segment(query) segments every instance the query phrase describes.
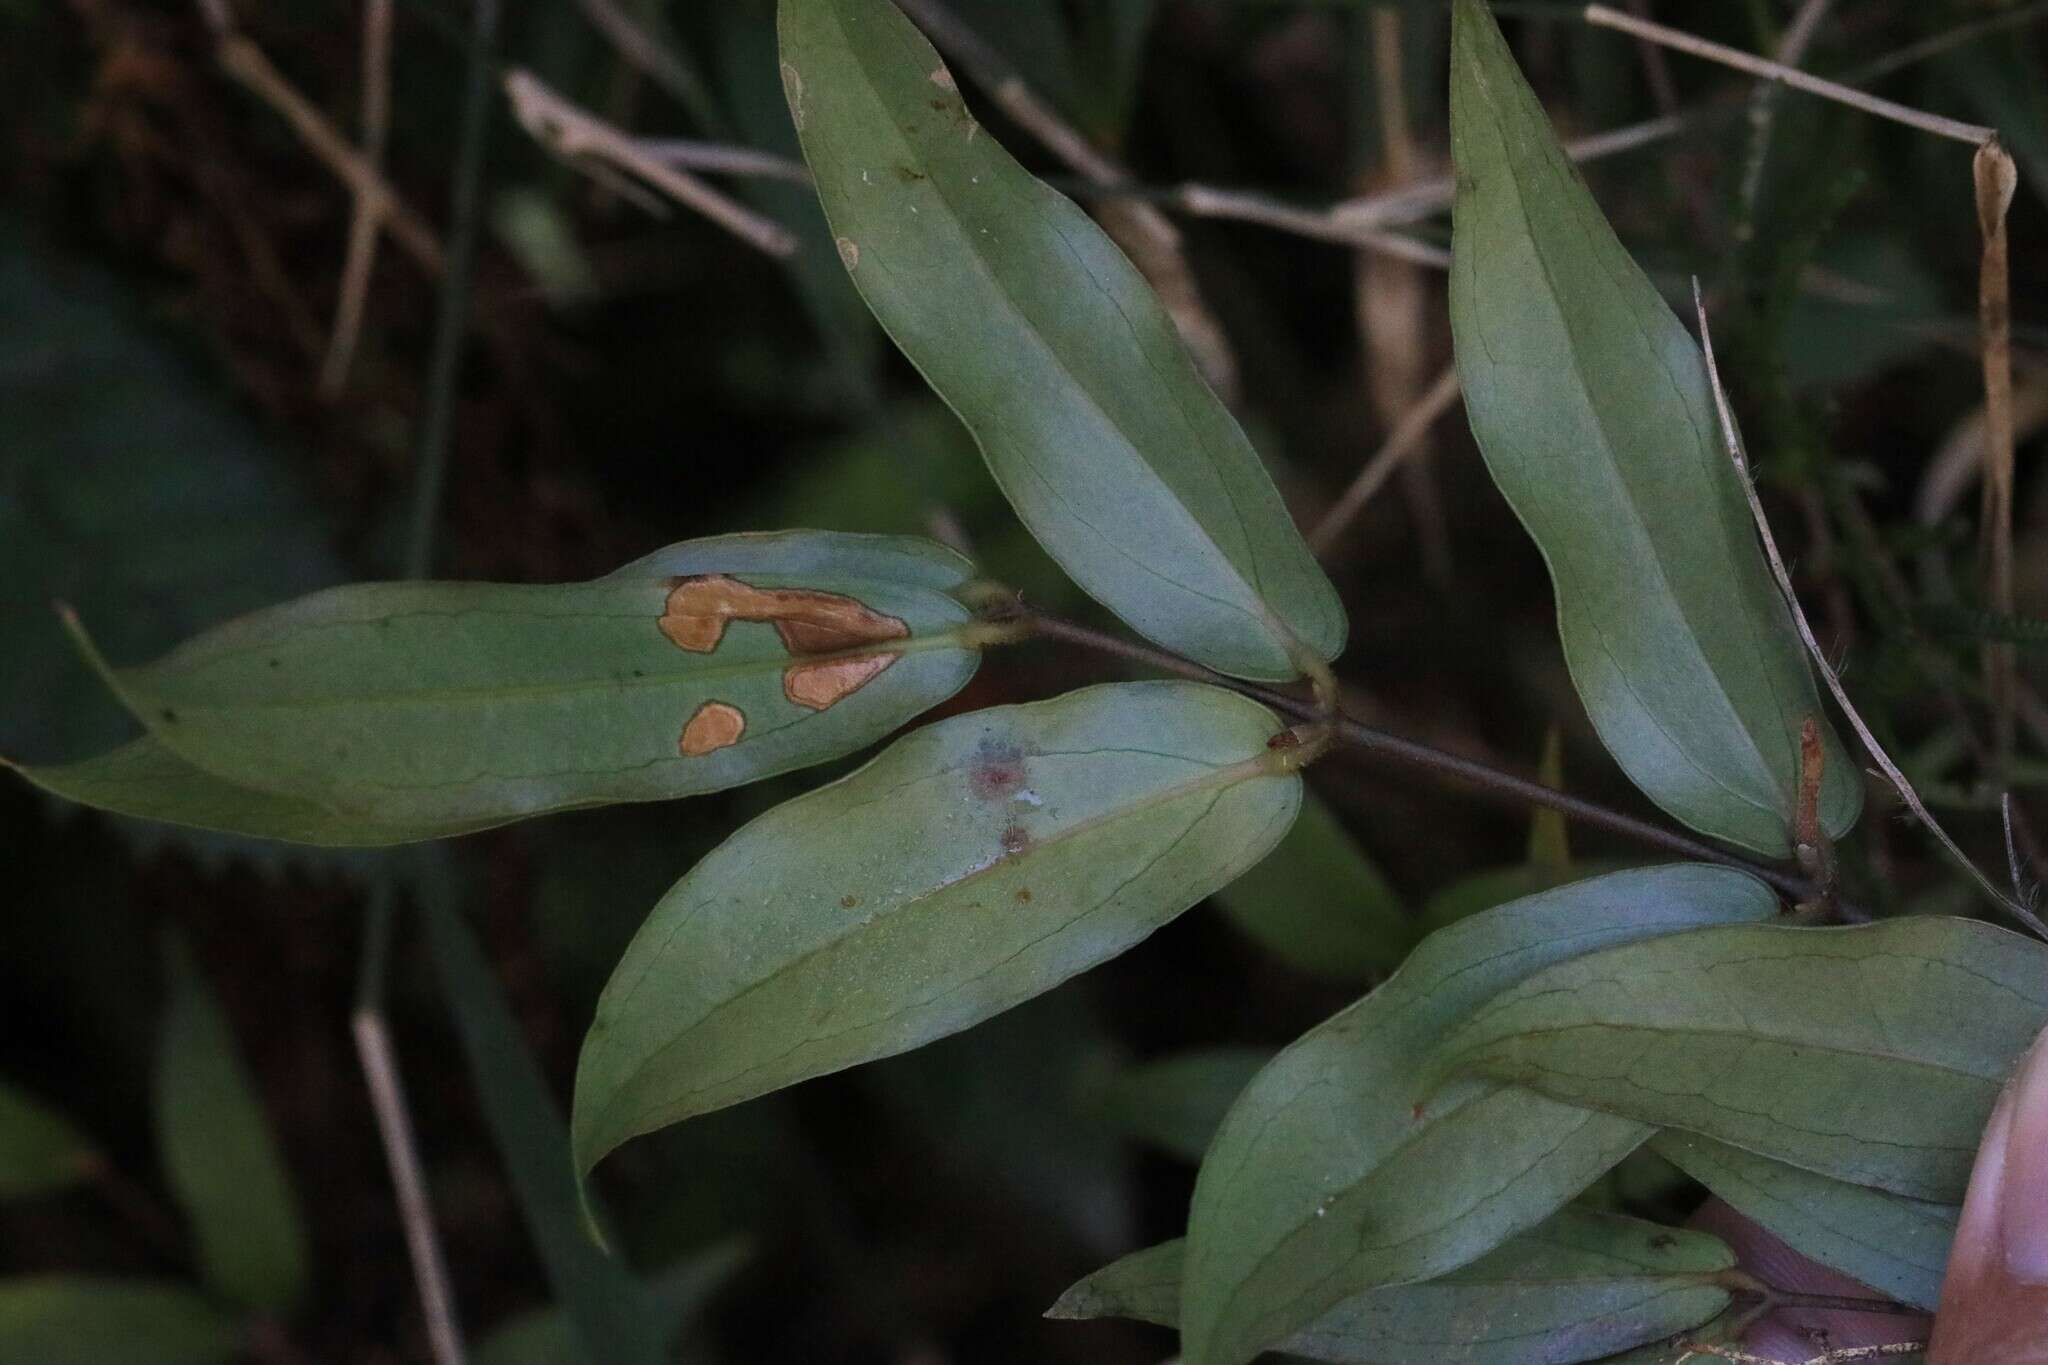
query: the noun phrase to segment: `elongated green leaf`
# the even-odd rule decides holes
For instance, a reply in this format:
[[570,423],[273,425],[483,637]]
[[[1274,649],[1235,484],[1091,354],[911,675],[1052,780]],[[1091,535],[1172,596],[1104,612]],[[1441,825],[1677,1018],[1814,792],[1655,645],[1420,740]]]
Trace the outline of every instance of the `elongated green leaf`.
[[[1702,356],[1693,340],[1622,246],[1565,156],[1482,0],[1455,0],[1451,89],[1453,147],[1458,177],[1450,299],[1459,373],[1473,430],[1494,478],[1550,564],[1566,661],[1596,729],[1629,777],[1662,808],[1698,830],[1774,856],[1786,854],[1799,773],[1801,722],[1822,712],[1799,642],[1764,565],[1738,478],[1721,442]],[[1860,806],[1859,773],[1823,721],[1827,758],[1820,809],[1824,827],[1837,836],[1852,824]]]
[[[1480,1259],[1437,1280],[1371,1290],[1345,1299],[1278,1347],[1293,1355],[1351,1365],[1568,1365],[1621,1351],[1698,1326],[1727,1307],[1731,1294],[1716,1278],[1735,1263],[1729,1248],[1712,1236],[1614,1215],[1566,1209]],[[1130,1255],[1074,1285],[1047,1314],[1055,1318],[1129,1317],[1171,1326],[1179,1320],[1184,1244],[1176,1240]]]
[[1311,975],[1355,982],[1396,968],[1418,938],[1414,922],[1376,866],[1364,854],[1328,807],[1310,794],[1301,815],[1280,845],[1258,866],[1219,893],[1216,900],[1234,924],[1291,967]]
[[32,1197],[62,1189],[88,1178],[98,1157],[95,1147],[63,1117],[12,1085],[0,1084],[0,1200]]
[[1299,805],[1300,779],[1282,771],[1265,744],[1281,727],[1264,707],[1222,690],[1189,683],[1131,683],[1088,688],[1054,700],[963,715],[912,733],[853,775],[784,804],[741,829],[685,876],[653,910],[608,983],[580,1058],[573,1126],[579,1168],[585,1171],[626,1138],[808,1078],[911,1048],[1004,1010],[1124,950],[1249,866],[1279,840]]
[[1678,865],[1615,874],[1573,884],[1469,918],[1426,939],[1387,983],[1289,1046],[1257,1077],[1232,1109],[1204,1158],[1191,1209],[1183,1345],[1188,1365],[1238,1365],[1306,1327],[1340,1301],[1366,1289],[1438,1276],[1464,1265],[1549,1216],[1652,1134],[1649,1126],[1482,1080],[1429,1093],[1423,1082],[1429,1059],[1442,1037],[1498,993],[1551,964],[1619,943],[1727,921],[1762,919],[1777,908],[1771,892],[1744,874],[1714,867]]
[[1560,1100],[1709,1136],[1835,1178],[1925,1200],[1960,1204],[1990,1107],[2015,1062],[2048,1020],[2048,946],[1980,922],[1927,916],[1847,928],[1726,925],[1617,947],[1550,967],[1495,997],[1445,1040],[1432,1074],[1472,1073],[1531,1087]]
[[1931,1311],[1937,1305],[1948,1254],[1960,1214],[1959,1207],[1921,1201],[1831,1179],[1694,1134],[1669,1129],[1652,1139],[1652,1147],[1737,1210],[1807,1257],[1831,1267],[1896,1300]]
[[715,790],[838,756],[877,738],[963,686],[978,662],[967,609],[946,593],[966,579],[970,566],[940,547],[906,539],[793,532],[721,537],[669,547],[592,583],[546,586],[390,582],[335,589],[245,617],[194,639],[154,664],[118,672],[118,688],[163,748],[227,783],[301,799],[333,813],[352,838],[385,826],[422,838],[576,806],[680,796]]
[[[657,1332],[664,1341],[674,1338],[729,1279],[746,1263],[750,1253],[744,1241],[726,1241],[689,1256],[655,1276],[646,1286]],[[560,1308],[543,1308],[512,1319],[491,1332],[476,1348],[471,1357],[475,1365],[597,1365],[598,1358],[582,1350],[568,1314]]]
[[780,14],[783,84],[844,263],[883,327],[978,438],[993,474],[1028,527],[1082,587],[1146,636],[1229,674],[1271,680],[1297,676],[1301,649],[1329,659],[1341,649],[1347,624],[1333,589],[1314,562],[1248,441],[1194,368],[1165,313],[1134,268],[1081,210],[1027,174],[972,118],[937,54],[887,0],[782,0]]
[[189,1287],[169,1281],[48,1275],[0,1280],[0,1359],[30,1365],[214,1365],[235,1356],[240,1347],[240,1324]]
[[621,1261],[609,1255],[587,1234],[566,1129],[554,1099],[471,932],[451,908],[431,903],[426,912],[428,937],[484,1113],[552,1287],[566,1314],[565,1334],[579,1359],[611,1365],[663,1365],[668,1336],[649,1290]]
[[307,1283],[308,1248],[291,1182],[225,1016],[186,950],[174,939],[168,940],[169,998],[154,1082],[155,1114],[163,1168],[198,1242],[200,1264],[208,1284],[224,1296],[254,1308],[282,1313],[301,1299]]
[[1092,1098],[1091,1111],[1117,1128],[1195,1163],[1200,1161],[1224,1115],[1255,1074],[1271,1059],[1271,1052],[1254,1048],[1218,1048],[1181,1053],[1126,1069],[1106,1079]]
[[51,794],[107,812],[188,827],[313,845],[355,847],[388,845],[471,832],[500,822],[494,819],[391,824],[369,814],[340,814],[313,800],[238,786],[192,765],[148,734],[119,748],[72,764],[16,768],[31,783]]

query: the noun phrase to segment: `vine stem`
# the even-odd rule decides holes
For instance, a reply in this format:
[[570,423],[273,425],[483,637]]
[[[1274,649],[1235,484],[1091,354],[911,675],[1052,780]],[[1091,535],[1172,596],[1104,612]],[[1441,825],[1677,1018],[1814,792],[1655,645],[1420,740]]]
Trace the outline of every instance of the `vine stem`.
[[[1509,804],[1541,806],[1575,821],[1681,857],[1736,868],[1750,873],[1796,902],[1811,898],[1817,890],[1805,877],[1734,854],[1667,827],[1423,743],[1371,727],[1339,712],[1330,718],[1336,747],[1374,754],[1470,787],[1484,797]],[[1300,720],[1314,721],[1325,718],[1314,700],[1222,675],[1180,655],[1044,613],[1026,611],[1009,618],[1025,636],[1058,641],[1186,678],[1230,689]],[[1846,919],[1867,919],[1869,914],[1845,903],[1841,908]]]

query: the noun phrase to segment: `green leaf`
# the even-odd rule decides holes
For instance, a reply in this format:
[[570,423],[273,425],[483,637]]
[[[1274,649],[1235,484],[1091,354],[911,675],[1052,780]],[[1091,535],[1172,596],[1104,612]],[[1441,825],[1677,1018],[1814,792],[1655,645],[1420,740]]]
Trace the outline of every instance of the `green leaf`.
[[1833,1268],[1898,1301],[1932,1311],[1938,1303],[1946,1263],[1960,1213],[1959,1207],[1910,1199],[1872,1188],[1840,1182],[1694,1134],[1668,1130],[1654,1137],[1651,1147],[1733,1207],[1805,1256]]
[[499,823],[496,819],[389,824],[371,814],[340,814],[313,800],[241,787],[197,768],[147,734],[106,754],[66,765],[16,767],[25,780],[56,796],[110,813],[187,827],[311,845],[347,847],[381,846],[466,833]]
[[[722,1242],[690,1256],[656,1275],[647,1286],[647,1298],[654,1317],[653,1329],[663,1341],[673,1340],[748,1260],[751,1253],[743,1239]],[[590,1365],[598,1359],[579,1348],[568,1313],[553,1307],[527,1312],[499,1326],[478,1344],[470,1357],[475,1365]]]
[[44,1275],[0,1280],[0,1359],[37,1365],[214,1365],[234,1357],[241,1347],[241,1324],[186,1286],[168,1281]]
[[66,1188],[88,1178],[99,1159],[96,1148],[63,1117],[12,1085],[0,1084],[0,1200],[34,1197]]
[[1463,1083],[1431,1094],[1424,1084],[1428,1061],[1442,1038],[1493,996],[1548,966],[1611,945],[1715,923],[1768,917],[1777,899],[1752,877],[1719,867],[1674,865],[1586,880],[1470,918],[1425,940],[1387,983],[1283,1050],[1235,1104],[1205,1156],[1192,1203],[1183,1345],[1188,1365],[1237,1365],[1304,1328],[1347,1296],[1369,1288],[1438,1276],[1462,1266],[1548,1217],[1651,1135],[1650,1127],[1491,1082]]
[[1253,1048],[1216,1048],[1181,1053],[1124,1069],[1103,1081],[1091,1097],[1090,1111],[1116,1128],[1194,1163],[1200,1161],[1223,1117],[1253,1076],[1271,1059],[1271,1051]]
[[1290,967],[1317,977],[1355,981],[1387,973],[1399,964],[1418,937],[1414,922],[1380,873],[1325,804],[1311,794],[1306,797],[1300,817],[1277,848],[1253,870],[1217,894],[1216,901],[1233,923]]
[[184,946],[173,937],[165,941],[170,990],[154,1081],[155,1114],[163,1171],[198,1240],[198,1258],[207,1284],[224,1296],[252,1308],[285,1312],[303,1297],[308,1277],[308,1247],[291,1181],[224,1014]]
[[152,654],[208,625],[282,596],[312,591],[342,576],[328,543],[328,522],[297,476],[292,456],[246,416],[218,365],[188,353],[217,342],[156,325],[131,282],[31,241],[10,222],[0,220],[0,408],[9,414],[8,437],[0,447],[0,660],[0,751],[55,761],[125,740],[133,725],[93,681],[49,606],[58,599],[105,623],[104,643],[128,657]]
[[1082,587],[1147,637],[1231,675],[1274,680],[1296,677],[1303,653],[1334,658],[1347,630],[1342,608],[1238,425],[1200,377],[1164,311],[1136,271],[1085,213],[1026,173],[971,117],[937,54],[887,0],[783,0],[779,11],[785,93],[824,206],[855,284],[896,343],[975,434],[992,471],[1026,525]]
[[784,804],[739,830],[671,889],[643,925],[603,993],[580,1063],[572,1128],[580,1171],[628,1138],[807,1078],[906,1050],[974,1024],[1123,951],[1254,863],[1281,837],[1298,808],[1300,784],[1265,747],[1281,724],[1261,705],[1211,686],[1163,681],[1097,686],[1045,702],[962,715],[911,733],[854,774]]
[[[1455,0],[1451,89],[1453,148],[1458,180],[1450,302],[1459,371],[1471,425],[1493,477],[1550,564],[1566,661],[1596,729],[1625,772],[1657,805],[1695,829],[1774,857],[1788,854],[1803,720],[1823,714],[1799,642],[1764,564],[1739,479],[1722,445],[1701,351],[1615,236],[1558,142],[1482,0]],[[1823,721],[1827,758],[1819,813],[1836,837],[1852,825],[1861,803],[1860,773]]]
[[1732,924],[1615,947],[1550,967],[1500,994],[1444,1040],[1431,1075],[1478,1074],[1647,1123],[1683,1128],[1828,1176],[1925,1200],[1960,1204],[1991,1105],[2018,1058],[2048,1021],[2048,946],[1981,922],[1926,916],[1842,929]]
[[353,842],[379,824],[418,839],[572,807],[699,794],[837,757],[876,739],[962,687],[979,662],[967,609],[947,594],[966,579],[970,566],[939,546],[905,539],[795,532],[720,537],[671,546],[592,583],[544,586],[388,582],[335,589],[242,618],[193,639],[156,663],[118,672],[117,687],[163,748],[224,782],[308,801],[340,817]]
[[[1716,1278],[1735,1264],[1729,1248],[1712,1236],[1614,1215],[1567,1209],[1480,1259],[1439,1279],[1352,1294],[1278,1346],[1289,1354],[1350,1365],[1568,1365],[1630,1348],[1698,1326],[1727,1307],[1731,1294]],[[1056,1318],[1131,1317],[1172,1327],[1179,1319],[1184,1243],[1175,1241],[1134,1253],[1069,1288],[1047,1315]]]
[[587,1234],[567,1133],[556,1104],[496,980],[468,928],[450,907],[430,900],[425,912],[428,939],[484,1113],[554,1292],[566,1309],[568,1336],[588,1359],[610,1365],[663,1365],[667,1338],[647,1287]]

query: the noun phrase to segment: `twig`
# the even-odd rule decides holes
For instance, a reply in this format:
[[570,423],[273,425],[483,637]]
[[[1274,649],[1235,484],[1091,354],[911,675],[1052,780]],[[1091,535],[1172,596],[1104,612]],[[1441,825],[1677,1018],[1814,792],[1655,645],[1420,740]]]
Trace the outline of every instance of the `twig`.
[[1607,27],[1757,76],[1934,134],[1976,146],[1995,137],[1995,130],[1914,109],[1737,49],[1659,24],[1638,19],[1604,5],[1591,4],[1583,12],[1587,23]]
[[[2007,217],[2017,186],[2017,171],[2011,156],[1993,139],[1979,148],[1973,162],[1975,201],[1982,239],[1979,309],[1986,418],[1980,528],[1988,600],[1993,611],[2009,616],[2014,610],[2013,551],[2013,495],[2015,446],[2010,301],[2010,271]],[[1983,648],[1983,664],[1993,717],[1993,780],[2002,784],[2008,781],[2015,738],[2016,651],[2012,645],[1990,642]]]
[[[1207,304],[1185,256],[1179,230],[1155,206],[1137,197],[1116,196],[1098,207],[1103,228],[1129,256],[1154,289],[1204,376],[1225,402],[1234,404],[1239,394],[1238,364],[1224,331]],[[1129,186],[1132,176],[1118,161],[1097,148],[1030,87],[1013,65],[938,0],[899,0],[899,7],[921,27],[934,44],[961,62],[1009,117],[1078,174],[1096,185],[1112,189]]]
[[464,1365],[465,1352],[446,1262],[440,1248],[399,1069],[381,1008],[394,912],[393,897],[387,883],[374,892],[368,913],[363,963],[351,1028],[397,1197],[403,1229],[420,1296],[429,1343],[436,1365]]
[[552,90],[529,70],[515,68],[504,73],[503,87],[518,122],[541,145],[572,162],[587,158],[629,173],[769,255],[784,258],[797,250],[796,238],[780,224],[735,201],[672,162],[650,154],[645,145]]
[[439,294],[425,405],[418,433],[406,556],[406,576],[413,578],[428,576],[432,566],[432,551],[450,455],[456,382],[469,321],[471,284],[482,213],[482,184],[491,108],[489,84],[499,16],[498,0],[473,0],[473,45],[467,67],[451,203],[450,267]]
[[[1369,398],[1382,429],[1396,427],[1424,394],[1430,362],[1427,353],[1432,295],[1430,280],[1416,264],[1392,260],[1378,252],[1358,251],[1354,258],[1354,311]],[[1404,186],[1416,180],[1421,159],[1412,131],[1405,90],[1403,15],[1397,7],[1379,7],[1370,14],[1371,49],[1375,72],[1372,84],[1383,174],[1388,183]],[[1415,457],[1392,462],[1417,542],[1425,579],[1432,587],[1447,589],[1455,569],[1439,486],[1425,459],[1430,446],[1426,423],[1412,440]]]
[[[1769,82],[1754,89],[1748,104],[1750,139],[1738,194],[1737,240],[1746,241],[1753,237],[1756,211],[1772,132],[1779,86]],[[1775,60],[1787,68],[1796,68],[1802,60],[1833,0],[1806,0],[1781,38]],[[1637,10],[1637,18],[1647,17]]]
[[1912,813],[1974,881],[1994,901],[2043,938],[2048,938],[2048,927],[2025,906],[2003,894],[1950,837],[1930,813],[1907,778],[1881,746],[1849,698],[1837,674],[1815,636],[1799,602],[1751,478],[1747,460],[1717,368],[1703,296],[1696,278],[1693,291],[1701,333],[1701,343],[1724,441],[1751,511],[1770,569],[1799,634],[1823,680],[1866,749]]
[[672,97],[709,133],[722,134],[722,120],[700,76],[613,0],[577,0],[580,7],[593,26],[605,36],[628,64],[646,75]]
[[[222,69],[282,116],[302,141],[354,195],[358,204],[367,204],[390,229],[396,242],[430,274],[439,274],[443,267],[442,250],[431,228],[349,144],[319,110],[282,76],[253,41],[229,28],[218,32],[217,60]],[[208,8],[210,21],[222,13],[216,5]]]
[[1308,536],[1308,542],[1318,557],[1327,553],[1374,494],[1415,449],[1419,449],[1428,430],[1459,399],[1460,387],[1455,366],[1447,366],[1434,383],[1398,422],[1383,443]]
[[[1339,746],[1377,755],[1468,786],[1490,799],[1521,806],[1531,805],[1554,810],[1584,825],[1605,830],[1676,856],[1741,869],[1759,878],[1796,902],[1814,895],[1815,887],[1805,879],[1779,868],[1746,859],[1663,826],[1566,793],[1541,783],[1381,730],[1340,714],[1334,720],[1334,735]],[[1314,700],[1221,675],[1178,655],[1050,615],[1027,611],[1011,617],[1027,636],[1061,641],[1178,676],[1234,690],[1298,719],[1313,721],[1323,717]],[[1845,903],[1840,908],[1846,918],[1868,918],[1861,910]]]
[[[357,345],[383,216],[381,210],[359,193],[355,197],[335,321],[318,386],[322,396],[331,398],[342,391]],[[363,45],[362,160],[372,174],[381,174],[390,110],[390,54],[393,0],[365,0]]]
[[[1443,175],[1405,188],[1345,200],[1324,213],[1338,231],[1388,228],[1423,221],[1448,208],[1455,196],[1455,180]],[[1575,139],[1564,145],[1565,154],[1573,163],[1582,164],[1652,145],[1683,133],[1716,112],[1711,108],[1672,114]]]
[[685,139],[660,139],[641,138],[635,140],[642,153],[656,160],[694,171],[810,183],[812,176],[804,163],[773,153],[725,143]]
[[[1636,45],[1643,72],[1657,108],[1667,114],[1675,110],[1678,104],[1676,87],[1662,48],[1653,43],[1639,40]],[[1639,18],[1647,19],[1649,15],[1649,0],[1627,0],[1630,12]]]

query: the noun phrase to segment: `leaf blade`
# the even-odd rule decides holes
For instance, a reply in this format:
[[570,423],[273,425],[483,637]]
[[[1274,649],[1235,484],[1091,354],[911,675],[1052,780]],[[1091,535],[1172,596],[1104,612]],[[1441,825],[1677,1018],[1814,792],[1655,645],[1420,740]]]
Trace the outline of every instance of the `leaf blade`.
[[[1560,1365],[1622,1351],[1699,1326],[1726,1308],[1731,1294],[1713,1278],[1735,1262],[1727,1247],[1711,1236],[1614,1215],[1567,1209],[1482,1258],[1438,1279],[1365,1291],[1341,1301],[1305,1328],[1281,1342],[1278,1348],[1298,1357],[1355,1365]],[[1176,1241],[1145,1249],[1104,1268],[1069,1289],[1046,1315],[1055,1318],[1130,1317],[1172,1327],[1179,1323],[1184,1244]]]
[[1734,1208],[1799,1252],[1899,1301],[1931,1312],[1937,1306],[1947,1257],[1961,1211],[1957,1207],[1910,1199],[1866,1186],[1849,1185],[1706,1138],[1669,1129],[1654,1137],[1651,1146]]
[[1234,1105],[1205,1157],[1192,1204],[1183,1348],[1190,1365],[1238,1365],[1309,1324],[1350,1291],[1446,1274],[1541,1221],[1651,1135],[1648,1126],[1553,1101],[1528,1090],[1489,1085],[1428,1094],[1423,1080],[1430,1053],[1444,1034],[1501,990],[1554,962],[1611,944],[1722,921],[1763,918],[1777,909],[1771,892],[1744,874],[1713,867],[1677,865],[1596,877],[1477,915],[1432,936],[1378,989],[1283,1050]]
[[[1769,855],[1785,856],[1798,782],[1800,723],[1822,709],[1787,611],[1765,569],[1735,469],[1721,445],[1700,349],[1620,243],[1566,157],[1482,0],[1456,0],[1451,97],[1457,188],[1450,302],[1459,371],[1472,428],[1494,479],[1550,565],[1566,662],[1597,731],[1628,775],[1660,807],[1696,829]],[[1823,721],[1826,764],[1819,812],[1830,835],[1845,833],[1861,807],[1859,772]]]
[[56,1275],[0,1280],[0,1357],[43,1365],[102,1365],[115,1360],[127,1365],[216,1365],[237,1355],[242,1335],[240,1324],[189,1287],[170,1281]]
[[1472,1072],[1650,1123],[1684,1128],[1829,1177],[1933,1202],[1960,1203],[1984,1124],[2012,1065],[2048,1020],[2048,947],[1977,921],[1920,916],[1843,929],[1734,924],[1613,948],[1548,968],[1493,999],[1444,1041],[1432,1073]]
[[813,1076],[905,1050],[1001,1011],[1128,947],[1240,871],[1278,839],[1298,806],[1299,778],[1275,775],[1264,744],[1281,726],[1266,709],[1236,695],[1193,683],[1133,683],[1091,687],[1054,700],[960,716],[913,732],[856,773],[782,805],[738,831],[670,890],[635,938],[606,988],[579,1064],[573,1131],[581,1171],[628,1137]]
[[290,1178],[225,1016],[182,942],[167,940],[170,994],[157,1061],[154,1091],[157,1130],[165,1175],[199,1242],[199,1259],[207,1283],[224,1296],[255,1309],[285,1312],[304,1296],[308,1278],[309,1246]]
[[886,0],[782,0],[779,15],[785,88],[806,157],[853,280],[887,332],[977,437],[993,475],[1032,532],[1081,587],[1147,637],[1232,675],[1275,680],[1296,677],[1300,649],[1333,659],[1346,633],[1342,609],[1241,431],[1195,370],[1165,313],[1136,271],[1083,212],[1023,171],[971,118],[937,53]]
[[627,1365],[659,1365],[670,1357],[652,1293],[622,1262],[607,1253],[587,1234],[580,1194],[571,1164],[568,1132],[538,1066],[473,935],[448,905],[430,900],[425,914],[429,944],[487,1122],[508,1171],[523,1217],[563,1311],[565,1336],[577,1358]]
[[948,593],[965,581],[970,566],[947,550],[902,538],[794,532],[717,537],[668,547],[591,583],[543,586],[436,583],[361,584],[327,591],[241,618],[194,638],[155,663],[116,672],[117,687],[159,745],[225,783],[313,804],[363,835],[385,826],[423,838],[596,803],[663,799],[721,789],[841,755],[875,739],[961,688],[979,664],[968,610]]
[[62,1190],[89,1178],[100,1157],[95,1146],[74,1127],[69,1120],[25,1092],[9,1084],[0,1084],[0,1201],[34,1197]]

